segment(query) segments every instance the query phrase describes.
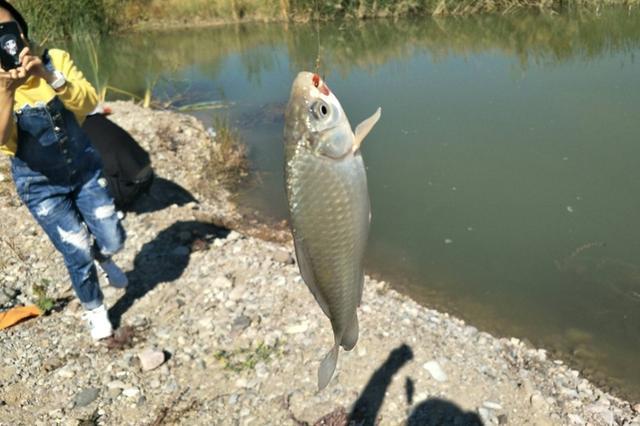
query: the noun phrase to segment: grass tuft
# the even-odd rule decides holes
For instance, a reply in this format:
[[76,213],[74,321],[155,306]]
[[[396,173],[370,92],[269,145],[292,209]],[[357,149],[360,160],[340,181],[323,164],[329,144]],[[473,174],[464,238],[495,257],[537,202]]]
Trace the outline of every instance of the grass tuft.
[[238,132],[230,126],[228,119],[217,117],[214,120],[215,135],[211,135],[210,161],[206,167],[205,173],[208,177],[216,180],[222,184],[229,187],[239,183],[247,176],[249,167],[247,147],[243,142]]
[[55,306],[55,302],[52,298],[47,295],[47,289],[50,285],[50,281],[44,277],[41,281],[41,284],[33,284],[32,290],[34,295],[36,299],[35,303],[41,311],[45,314],[49,313]]
[[260,342],[256,347],[242,348],[231,351],[220,350],[214,356],[214,358],[222,363],[225,369],[238,373],[249,370],[253,370],[259,362],[266,362],[274,355],[279,353],[279,343],[277,342],[272,346]]

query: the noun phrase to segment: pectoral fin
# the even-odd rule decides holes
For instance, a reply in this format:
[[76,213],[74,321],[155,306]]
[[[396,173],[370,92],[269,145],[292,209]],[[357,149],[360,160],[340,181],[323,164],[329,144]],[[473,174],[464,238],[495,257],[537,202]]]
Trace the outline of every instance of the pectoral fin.
[[381,108],[379,107],[374,114],[360,123],[356,128],[354,134],[353,152],[356,152],[359,148],[362,142],[380,118],[381,114]]

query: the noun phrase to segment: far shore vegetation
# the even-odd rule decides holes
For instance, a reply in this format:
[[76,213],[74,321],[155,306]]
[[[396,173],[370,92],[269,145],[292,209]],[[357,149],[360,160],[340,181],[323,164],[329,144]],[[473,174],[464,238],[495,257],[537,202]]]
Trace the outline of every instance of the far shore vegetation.
[[336,0],[332,1],[310,0],[57,0],[53,2],[44,2],[40,0],[13,0],[14,4],[22,11],[30,23],[37,40],[69,38],[78,35],[116,32],[139,28],[173,27],[253,21],[293,21],[326,20],[338,18],[345,19],[390,18],[428,16],[463,15],[482,13],[511,13],[524,9],[532,9],[552,13],[569,9],[586,8],[595,10],[608,5],[624,5],[631,10],[640,6],[640,0]]

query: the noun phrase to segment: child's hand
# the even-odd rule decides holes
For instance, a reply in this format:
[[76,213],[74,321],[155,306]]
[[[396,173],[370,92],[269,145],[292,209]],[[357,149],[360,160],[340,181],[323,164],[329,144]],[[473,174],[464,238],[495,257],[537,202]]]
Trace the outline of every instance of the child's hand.
[[4,94],[8,93],[12,95],[15,90],[26,81],[27,77],[27,73],[23,66],[5,71],[0,67],[0,93]]
[[37,56],[32,55],[29,47],[25,47],[21,52],[19,56],[20,62],[22,67],[26,71],[27,75],[32,76],[38,77],[44,79],[49,82],[53,78],[52,73],[47,70],[44,65],[41,58]]

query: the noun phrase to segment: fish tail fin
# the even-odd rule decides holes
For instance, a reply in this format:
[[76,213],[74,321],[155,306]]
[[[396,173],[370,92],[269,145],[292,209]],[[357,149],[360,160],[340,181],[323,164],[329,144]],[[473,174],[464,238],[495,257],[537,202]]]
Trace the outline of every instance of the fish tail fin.
[[339,350],[339,345],[336,343],[331,350],[327,353],[322,361],[320,366],[318,370],[318,384],[319,390],[324,389],[328,384],[334,373],[337,363],[338,356]]
[[356,344],[358,340],[359,332],[359,327],[357,313],[355,313],[352,321],[349,326],[345,331],[341,339],[340,345],[346,350],[350,352]]

